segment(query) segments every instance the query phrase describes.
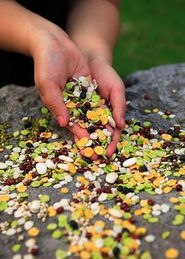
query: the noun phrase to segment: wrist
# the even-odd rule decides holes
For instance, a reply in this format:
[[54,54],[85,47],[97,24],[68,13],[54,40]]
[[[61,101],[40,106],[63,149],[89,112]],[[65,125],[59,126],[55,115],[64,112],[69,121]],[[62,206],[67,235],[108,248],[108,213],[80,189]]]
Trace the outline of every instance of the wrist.
[[29,50],[30,54],[34,59],[44,48],[49,47],[55,44],[65,44],[66,41],[70,39],[69,38],[67,34],[60,28],[56,25],[46,20],[45,21],[42,25],[35,27],[37,28],[34,32],[34,33],[30,35],[29,46]]
[[89,53],[88,56],[88,63],[96,62],[101,63],[107,64],[108,65],[112,65],[112,57],[108,56],[109,55],[105,55],[102,53]]
[[48,39],[50,35],[55,34],[55,38],[57,38],[56,34],[63,35],[58,37],[66,38],[67,37],[63,31],[57,26],[46,19],[28,10],[21,5],[17,2],[12,0],[6,1],[0,1],[0,48],[6,50],[13,51],[34,57],[35,53],[39,47],[41,49],[44,45],[44,39]]
[[86,35],[86,37],[85,37],[82,35],[70,35],[70,37],[76,45],[79,48],[86,58],[88,62],[92,62],[93,60],[97,60],[101,61],[110,65],[112,64],[112,49],[101,37],[93,35],[91,37]]

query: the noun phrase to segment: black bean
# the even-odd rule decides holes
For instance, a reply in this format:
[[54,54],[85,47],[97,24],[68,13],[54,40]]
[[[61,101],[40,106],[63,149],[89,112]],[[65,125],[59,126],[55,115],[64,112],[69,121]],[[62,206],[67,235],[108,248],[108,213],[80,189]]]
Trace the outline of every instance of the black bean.
[[171,135],[173,138],[174,136],[174,138],[179,136],[179,132],[178,132],[174,130],[170,129],[167,131],[167,134]]
[[28,142],[26,144],[27,147],[32,148],[33,147],[32,143]]
[[45,132],[46,131],[46,127],[40,126],[39,129],[40,132]]
[[142,126],[141,125],[141,123],[139,122],[135,122],[134,125]]
[[77,230],[78,228],[78,223],[74,220],[70,220],[69,222],[69,226],[70,225],[72,229]]
[[86,114],[87,110],[88,109],[84,106],[82,106],[81,109],[84,114]]
[[139,172],[144,172],[148,171],[147,167],[144,165],[139,167]]
[[185,162],[185,155],[181,155],[180,158],[181,161]]
[[93,161],[89,158],[85,157],[83,157],[83,160],[89,164],[92,164]]
[[123,187],[122,193],[125,194],[129,194],[127,193],[131,192],[135,191],[131,188]]
[[95,131],[95,127],[93,126],[89,126],[87,129],[87,130],[90,134],[94,132]]
[[27,119],[24,123],[24,127],[26,128],[30,128],[32,126],[32,122],[28,120]]
[[125,135],[129,133],[125,130],[124,131],[123,129],[122,134],[126,134]]
[[120,248],[118,247],[114,247],[113,250],[113,255],[118,258],[120,254]]
[[86,97],[86,91],[82,91],[80,95],[80,99],[85,99]]
[[88,109],[92,108],[91,107],[91,104],[88,102],[87,102],[83,105]]
[[117,189],[117,191],[122,192],[123,191],[123,187],[122,186],[118,186]]
[[122,228],[122,233],[127,232],[129,232],[127,228]]

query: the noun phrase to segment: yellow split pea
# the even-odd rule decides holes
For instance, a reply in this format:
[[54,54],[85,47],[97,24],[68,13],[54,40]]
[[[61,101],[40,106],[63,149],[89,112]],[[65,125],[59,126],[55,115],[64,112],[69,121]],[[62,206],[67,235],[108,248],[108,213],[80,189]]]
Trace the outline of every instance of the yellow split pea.
[[81,138],[77,143],[76,143],[79,148],[83,148],[87,143],[88,142],[88,138],[86,137]]
[[20,185],[17,189],[18,192],[22,193],[26,191],[27,189],[28,188],[24,185]]
[[172,138],[172,136],[168,134],[162,134],[162,136],[161,136],[163,140],[170,141]]
[[176,197],[172,197],[169,199],[171,203],[178,203],[178,199]]
[[3,195],[0,195],[0,202],[4,202],[9,201],[10,198],[9,195],[5,194],[1,194]]
[[70,101],[67,103],[66,102],[66,107],[68,108],[72,108],[71,109],[76,107],[76,104],[74,102]]
[[106,137],[102,130],[98,129],[97,128],[96,132],[98,135],[99,140],[102,141],[106,140]]
[[108,122],[108,117],[104,116],[100,116],[100,119],[103,125],[106,125]]
[[89,120],[95,121],[99,119],[99,116],[96,112],[92,111],[88,111],[86,115]]
[[40,136],[46,138],[51,138],[52,137],[52,133],[50,132],[43,132],[43,134],[42,132]]
[[74,164],[70,163],[68,165],[68,169],[71,174],[75,174],[76,172],[76,166],[75,168]]
[[50,217],[54,217],[56,215],[56,211],[53,207],[49,207],[48,210],[48,216]]
[[31,236],[38,236],[40,232],[40,230],[38,228],[34,227],[32,227],[32,228],[28,230],[28,235]]
[[98,155],[102,155],[104,152],[105,151],[103,147],[99,146],[96,146],[94,149],[95,153]]
[[173,248],[168,248],[170,249],[167,249],[165,253],[165,257],[169,259],[176,259],[179,255],[179,251],[177,249]]
[[96,111],[97,114],[99,115],[103,115],[104,111],[105,110],[101,108],[97,108]]
[[65,193],[63,194],[68,193],[69,193],[69,189],[65,187],[64,187],[60,189],[61,193]]

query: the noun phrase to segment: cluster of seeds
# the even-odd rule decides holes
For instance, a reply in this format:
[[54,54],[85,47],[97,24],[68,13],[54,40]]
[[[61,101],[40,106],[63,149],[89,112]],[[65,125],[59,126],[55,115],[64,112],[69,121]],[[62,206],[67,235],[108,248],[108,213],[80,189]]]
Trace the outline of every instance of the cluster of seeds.
[[[76,144],[71,141],[61,141],[60,137],[49,129],[49,114],[47,108],[42,108],[42,118],[34,120],[27,117],[23,118],[23,129],[12,133],[14,144],[3,145],[1,150],[0,171],[0,231],[2,235],[14,236],[15,243],[11,247],[13,259],[31,259],[42,253],[42,247],[38,247],[38,241],[43,232],[49,232],[52,239],[61,239],[68,245],[68,249],[64,250],[62,245],[57,248],[55,254],[56,259],[69,258],[73,255],[83,259],[98,259],[109,258],[132,259],[152,259],[152,249],[143,250],[141,245],[147,242],[149,248],[151,243],[160,238],[163,242],[171,236],[170,225],[181,226],[185,220],[185,182],[182,178],[185,174],[185,132],[177,125],[166,131],[153,129],[150,122],[141,123],[136,120],[128,120],[117,145],[117,149],[109,160],[105,155],[105,149],[110,140],[110,136],[106,135],[108,122],[113,127],[115,126],[110,109],[95,91],[96,84],[88,85],[84,77],[67,82],[66,89],[63,95],[71,117],[70,124],[75,122],[90,132],[91,139],[84,138],[80,140]],[[168,215],[174,209],[175,215],[169,225],[169,229],[165,229],[160,236],[156,236],[147,229],[147,224],[158,224],[163,216]],[[176,247],[168,247],[162,257],[171,259],[181,257],[181,253]],[[154,201],[155,197],[164,196],[170,194],[168,201],[164,203]],[[33,189],[41,186],[38,196],[32,198]],[[185,241],[185,230],[181,230],[178,237]],[[99,156],[94,162],[90,158],[95,152]],[[58,194],[54,201],[50,194],[54,191]],[[138,218],[143,217],[144,225],[138,224]],[[44,222],[45,229],[39,227],[38,221]],[[78,152],[82,149],[88,149],[83,156]]]
[[87,129],[90,135],[90,140],[87,138],[82,138],[77,144],[80,149],[84,149],[83,153],[85,157],[92,157],[93,154],[105,156],[106,154],[106,147],[111,141],[111,132],[108,130],[110,127],[115,128],[116,125],[109,108],[109,103],[106,103],[104,99],[101,99],[100,95],[98,95],[96,91],[97,85],[95,81],[90,84],[85,77],[81,77],[78,79],[73,79],[66,84],[65,90],[62,94],[70,115],[70,119],[69,126],[73,126],[73,123],[77,123],[83,128]]

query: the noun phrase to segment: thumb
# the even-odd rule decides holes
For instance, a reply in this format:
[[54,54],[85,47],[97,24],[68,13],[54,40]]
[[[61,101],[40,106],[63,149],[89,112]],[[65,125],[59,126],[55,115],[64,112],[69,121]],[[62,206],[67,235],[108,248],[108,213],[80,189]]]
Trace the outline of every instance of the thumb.
[[68,124],[69,120],[69,115],[66,107],[62,98],[61,91],[61,90],[58,85],[51,81],[46,81],[46,82],[39,86],[38,88],[40,95],[41,99],[43,102],[53,114],[58,121],[61,127],[65,127]]

